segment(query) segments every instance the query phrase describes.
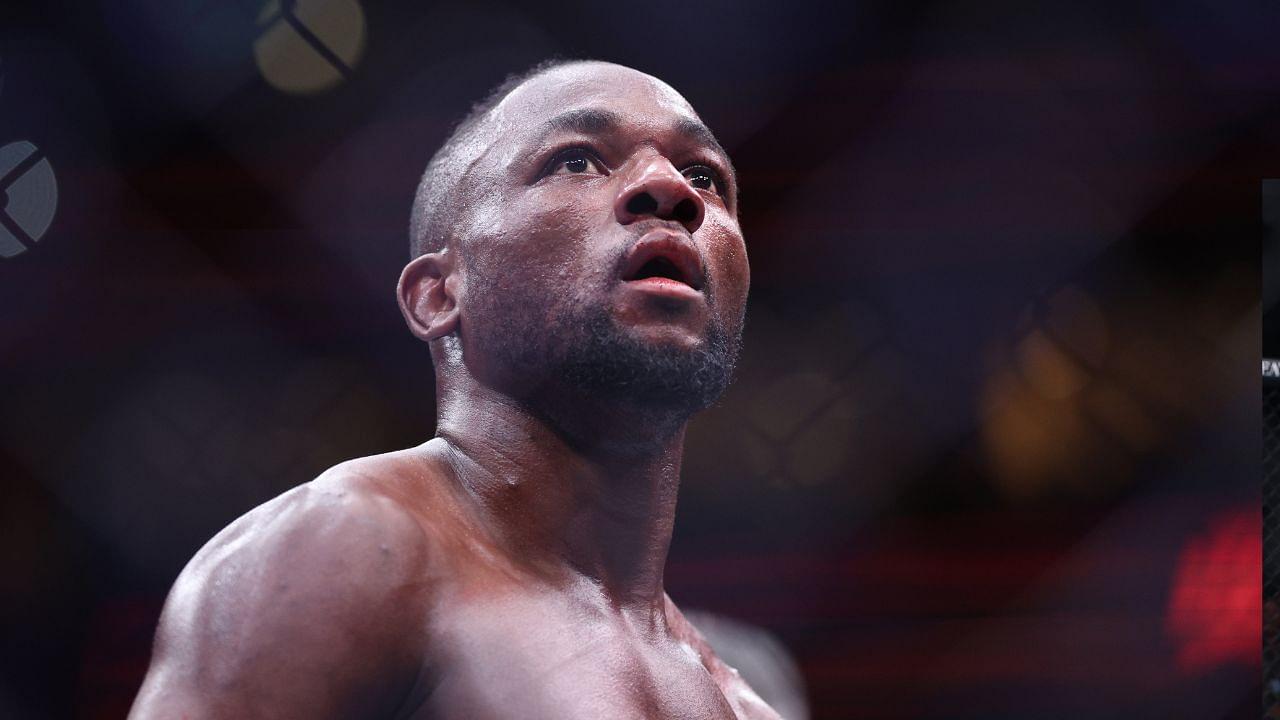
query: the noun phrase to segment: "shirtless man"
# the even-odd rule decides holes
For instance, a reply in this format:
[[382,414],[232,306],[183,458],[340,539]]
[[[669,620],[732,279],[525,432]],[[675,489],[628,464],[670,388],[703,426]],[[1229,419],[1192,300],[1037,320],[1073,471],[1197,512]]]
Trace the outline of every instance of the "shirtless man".
[[246,514],[214,538],[181,573],[162,613],[151,668],[133,708],[131,718],[416,718],[485,719],[778,718],[735,672],[720,661],[663,591],[663,571],[672,529],[686,424],[691,415],[712,403],[728,384],[739,345],[749,277],[731,161],[685,99],[663,82],[631,69],[597,61],[545,65],[505,83],[471,112],[428,166],[414,206],[411,259],[397,285],[400,305],[411,332],[429,344],[437,375],[438,436],[416,448],[346,462]]

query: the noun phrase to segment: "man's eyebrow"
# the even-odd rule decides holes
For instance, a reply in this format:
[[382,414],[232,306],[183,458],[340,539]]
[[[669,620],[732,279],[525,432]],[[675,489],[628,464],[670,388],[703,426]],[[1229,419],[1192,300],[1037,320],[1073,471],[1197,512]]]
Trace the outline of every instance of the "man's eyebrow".
[[[578,133],[586,135],[602,134],[620,127],[624,124],[622,115],[614,111],[603,108],[579,108],[556,115],[544,123],[540,133],[539,142],[556,133]],[[709,128],[698,119],[686,116],[678,116],[672,125],[676,133],[689,139],[693,144],[709,148],[724,160],[730,175],[729,181],[736,190],[736,173],[729,155]]]
[[[624,124],[622,116],[611,110],[599,108],[582,108],[568,111],[554,117],[544,123],[541,134],[543,138],[558,132],[572,132],[590,135],[603,133],[617,128]],[[687,137],[696,144],[708,147],[727,159],[728,155],[709,128],[699,120],[681,115],[673,123],[676,133]]]
[[700,121],[687,117],[679,117],[675,123],[676,132],[690,138],[697,144],[709,147],[728,161],[728,154],[720,144],[710,129]]
[[596,108],[582,108],[565,112],[554,117],[543,124],[542,133],[543,137],[559,132],[574,132],[584,134],[597,134],[612,130],[622,125],[622,118],[618,113],[608,110]]

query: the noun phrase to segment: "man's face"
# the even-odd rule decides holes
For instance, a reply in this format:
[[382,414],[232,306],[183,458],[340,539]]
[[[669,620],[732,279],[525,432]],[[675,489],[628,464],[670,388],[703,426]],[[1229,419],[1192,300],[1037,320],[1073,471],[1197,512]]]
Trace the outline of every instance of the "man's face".
[[727,384],[738,349],[749,279],[748,261],[736,214],[736,183],[729,160],[683,98],[670,87],[642,73],[618,66],[592,63],[559,68],[521,85],[492,111],[484,136],[488,144],[463,180],[460,225],[454,230],[461,253],[461,335],[470,372],[516,394],[532,394],[558,383],[614,399],[693,410],[708,406]]

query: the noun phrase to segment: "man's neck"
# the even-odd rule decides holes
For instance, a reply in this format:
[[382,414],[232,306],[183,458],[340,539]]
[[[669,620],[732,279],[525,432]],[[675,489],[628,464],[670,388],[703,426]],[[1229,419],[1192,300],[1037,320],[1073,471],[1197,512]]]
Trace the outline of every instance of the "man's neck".
[[599,585],[612,603],[622,608],[660,614],[663,601],[662,578],[673,525],[684,436],[684,421],[656,421],[652,414],[605,407],[557,408],[550,416],[572,414],[575,427],[570,429],[525,405],[474,383],[466,393],[452,392],[441,398],[437,435],[447,443],[447,453],[460,483],[473,496],[496,535],[518,550],[523,563],[567,569]]

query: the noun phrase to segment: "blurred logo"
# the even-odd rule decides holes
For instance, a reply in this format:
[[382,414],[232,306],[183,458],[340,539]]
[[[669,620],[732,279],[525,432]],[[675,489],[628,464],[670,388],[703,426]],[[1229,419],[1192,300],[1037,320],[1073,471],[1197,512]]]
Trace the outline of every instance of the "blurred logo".
[[255,60],[264,79],[278,90],[293,94],[312,94],[331,89],[350,77],[363,52],[365,41],[365,22],[361,6],[354,0],[270,0],[259,16],[257,23],[265,28],[254,44]]
[[1262,359],[1262,373],[1263,377],[1276,378],[1280,378],[1280,360],[1268,359]]
[[52,166],[36,146],[26,140],[0,146],[0,190],[4,191],[3,206],[0,210],[0,258],[12,258],[25,252],[44,236],[51,224],[56,210],[58,197],[56,179]]

